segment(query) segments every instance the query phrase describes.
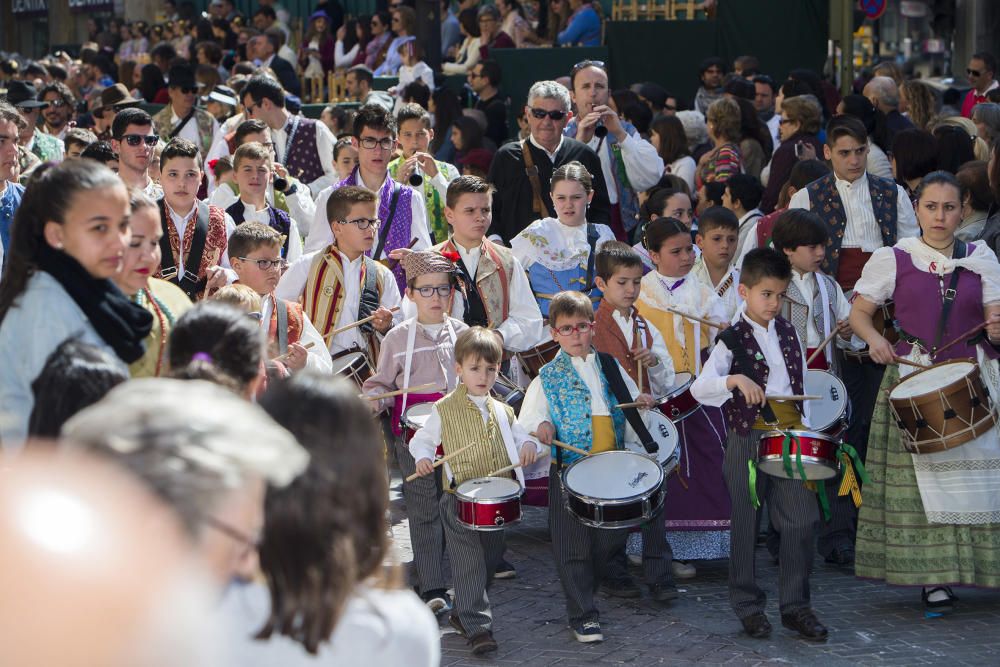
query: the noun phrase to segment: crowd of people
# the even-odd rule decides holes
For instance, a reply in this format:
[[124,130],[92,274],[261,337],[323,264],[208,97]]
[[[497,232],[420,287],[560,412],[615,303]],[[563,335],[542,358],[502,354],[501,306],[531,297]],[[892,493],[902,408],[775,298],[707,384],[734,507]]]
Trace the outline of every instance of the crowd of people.
[[[504,526],[519,519],[521,503],[547,507],[549,539],[572,638],[585,644],[604,640],[596,593],[670,604],[703,561],[729,559],[729,600],[744,632],[761,640],[771,634],[766,597],[753,567],[759,536],[778,565],[781,625],[814,642],[831,635],[812,608],[809,579],[815,556],[858,576],[919,588],[928,613],[947,613],[957,604],[952,586],[1000,587],[1000,436],[993,396],[1000,396],[1000,89],[993,55],[977,52],[968,63],[969,92],[940,91],[887,62],[860,77],[849,96],[809,69],[769,77],[753,56],[703,61],[692,101],[647,80],[613,90],[605,62],[583,59],[557,80],[536,81],[524,100],[508,100],[493,49],[599,42],[600,6],[573,0],[442,3],[444,73],[468,73],[468,100],[436,84],[416,37],[414,8],[398,1],[370,17],[348,18],[335,0],[321,3],[297,40],[285,10],[268,0],[248,19],[221,0],[202,18],[167,0],[165,23],[95,23],[79,55],[4,62],[0,114],[0,447],[10,464],[0,489],[0,540],[11,563],[0,576],[6,590],[21,590],[34,568],[53,583],[30,593],[31,604],[63,608],[78,641],[54,642],[22,613],[11,654],[47,664],[355,664],[434,665],[440,660],[439,617],[481,657],[499,649],[493,629],[508,622],[489,606],[493,581],[517,577],[517,556],[508,557]],[[342,68],[353,106],[329,105],[317,121],[301,114],[300,79]],[[389,539],[389,479],[399,471],[414,562],[403,572]],[[96,597],[102,609],[128,612],[114,632],[87,629]],[[914,398],[928,392],[946,402],[935,418]],[[390,92],[373,89],[382,74],[400,77]],[[503,506],[484,522],[475,499]],[[957,382],[970,397],[965,405],[947,391]],[[635,517],[623,503],[642,488]]]

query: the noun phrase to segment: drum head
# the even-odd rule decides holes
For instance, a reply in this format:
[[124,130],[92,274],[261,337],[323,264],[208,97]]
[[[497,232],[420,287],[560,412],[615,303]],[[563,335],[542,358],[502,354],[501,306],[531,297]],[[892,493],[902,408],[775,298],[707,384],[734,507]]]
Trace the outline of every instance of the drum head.
[[908,399],[941,389],[964,377],[968,376],[975,368],[973,363],[960,361],[941,364],[918,372],[900,381],[891,391],[889,397],[891,399]]
[[841,380],[832,374],[822,370],[811,369],[806,372],[804,387],[806,394],[822,396],[820,400],[809,401],[809,421],[812,428],[822,431],[846,416],[848,399],[845,386]]
[[[655,410],[651,410],[646,415],[650,421],[649,431],[659,448],[655,455],[658,462],[664,464],[677,455],[679,451],[679,434],[674,424],[663,414]],[[639,442],[625,442],[626,449],[644,455],[649,455]]]
[[668,391],[668,396],[671,396],[675,394],[680,390],[692,384],[694,379],[693,375],[689,373],[684,372],[675,374],[675,380],[673,386]]
[[403,417],[404,424],[413,430],[417,430],[423,427],[431,414],[433,403],[423,403],[415,405],[409,406],[406,410]]
[[649,494],[662,483],[664,476],[660,465],[646,456],[627,451],[613,451],[593,455],[577,460],[565,472],[564,483],[568,491],[597,500],[621,500]]
[[351,352],[333,359],[333,374],[342,374],[350,368],[352,368],[359,360],[365,358],[365,354],[362,352]]
[[484,477],[469,480],[459,485],[456,491],[458,496],[469,499],[499,499],[519,495],[521,490],[520,484],[515,479],[496,477]]

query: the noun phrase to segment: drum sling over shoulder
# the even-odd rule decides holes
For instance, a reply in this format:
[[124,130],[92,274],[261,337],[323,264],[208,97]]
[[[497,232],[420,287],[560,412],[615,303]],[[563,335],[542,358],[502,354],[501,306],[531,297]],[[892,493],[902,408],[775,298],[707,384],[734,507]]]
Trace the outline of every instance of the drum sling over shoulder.
[[598,233],[597,226],[592,223],[587,223],[587,241],[589,248],[588,263],[584,291],[588,294],[593,290],[594,285],[596,254],[596,245],[598,238]]
[[288,314],[287,305],[285,301],[281,299],[275,298],[275,305],[278,351],[280,355],[284,355],[287,351],[288,347]]
[[382,253],[388,238],[389,231],[393,223],[395,213],[402,189],[402,186],[397,183],[393,182],[387,219],[379,234],[378,241],[375,249],[371,257],[377,261]]
[[542,190],[540,181],[538,168],[535,164],[529,148],[529,139],[524,139],[521,143],[522,155],[525,166],[525,174],[528,178],[532,189],[532,208],[535,213],[540,216],[548,215],[548,211],[543,202],[542,195]]
[[[941,346],[948,319],[957,294],[957,287],[962,267],[955,267],[950,279],[948,287],[943,294],[942,303],[942,308],[933,345],[928,345],[927,341],[921,339],[908,333],[899,326],[897,319],[896,327],[902,339],[911,345],[918,344],[933,357],[937,350]],[[964,259],[967,255],[967,244],[956,237],[952,259]]]
[[[167,262],[174,262],[174,257],[169,238],[169,225],[173,224],[164,200],[160,199],[160,209],[163,233],[159,242],[162,256],[161,265],[161,278],[175,284],[186,294],[191,301],[196,301],[198,294],[205,289],[207,277],[198,278],[197,272],[203,258],[209,225],[209,206],[200,201],[196,203],[197,214],[194,221],[195,227],[186,262],[182,256],[179,261],[167,266]],[[195,272],[187,270],[186,266],[194,266]]]
[[[741,367],[749,368],[753,365],[746,348],[740,344],[736,337],[735,330],[731,327],[723,331],[718,336],[718,340],[723,342],[733,355],[734,358]],[[772,423],[776,424],[778,420],[769,402],[765,402],[760,411],[763,419],[766,423]]]
[[[633,401],[622,377],[619,366],[615,358],[610,354],[598,352],[597,356],[601,369],[607,380],[613,394],[619,403],[627,403]],[[659,451],[659,446],[653,438],[644,424],[637,408],[622,408],[623,412],[629,424],[633,429],[647,453],[654,454]],[[612,406],[608,406],[610,412]]]

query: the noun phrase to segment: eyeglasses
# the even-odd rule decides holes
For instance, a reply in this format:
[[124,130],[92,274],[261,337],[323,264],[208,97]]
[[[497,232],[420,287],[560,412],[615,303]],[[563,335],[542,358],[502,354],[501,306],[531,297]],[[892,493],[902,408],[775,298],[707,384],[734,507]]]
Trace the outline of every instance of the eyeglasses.
[[259,548],[260,539],[252,537],[223,521],[209,515],[204,515],[202,518],[205,524],[250,549],[255,550]]
[[783,117],[779,119],[779,125],[783,125],[787,123],[794,122],[792,119]]
[[352,224],[356,225],[359,230],[365,230],[371,227],[378,227],[380,220],[376,218],[356,218],[358,219],[346,220],[337,220],[336,222],[343,225]]
[[571,68],[571,77],[582,69],[589,67],[596,67],[603,70],[606,68],[605,62],[598,60],[591,60],[584,60],[577,63]]
[[554,328],[560,335],[567,336],[573,335],[575,333],[585,334],[591,331],[595,326],[595,322],[581,322],[575,325],[566,325]]
[[359,143],[364,149],[372,150],[377,147],[387,151],[395,147],[395,140],[391,138],[387,137],[381,139],[377,139],[372,137],[366,137],[359,139]]
[[971,69],[967,69],[966,71],[967,75],[977,77],[981,75],[981,73],[979,70]]
[[288,265],[285,260],[281,258],[274,260],[244,257],[238,257],[236,258],[244,261],[257,263],[256,264],[259,270],[264,271],[272,269],[280,269]]
[[560,110],[548,110],[537,108],[531,108],[530,113],[537,119],[543,119],[547,116],[554,121],[560,121],[566,117],[567,112]]
[[418,287],[411,288],[422,297],[427,298],[432,298],[435,294],[441,297],[446,297],[450,295],[453,289],[453,285],[450,284],[446,285]]
[[159,135],[149,135],[129,134],[121,137],[129,146],[134,147],[138,146],[143,143],[150,147],[156,146],[159,140]]

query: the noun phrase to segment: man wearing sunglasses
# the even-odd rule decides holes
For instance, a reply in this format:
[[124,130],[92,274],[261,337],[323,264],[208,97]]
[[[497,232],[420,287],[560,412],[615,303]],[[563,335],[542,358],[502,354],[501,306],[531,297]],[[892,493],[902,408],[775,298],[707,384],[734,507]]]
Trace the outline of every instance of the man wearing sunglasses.
[[188,64],[180,64],[170,67],[168,79],[168,91],[170,102],[152,118],[154,132],[166,142],[175,138],[185,138],[197,146],[202,155],[207,155],[212,147],[213,138],[219,127],[218,122],[206,111],[195,106],[197,98],[198,86],[192,66]]
[[[622,120],[609,105],[610,92],[608,76],[603,62],[586,60],[574,65],[570,74],[572,98],[576,106],[577,116],[568,122],[564,134],[585,143],[598,152],[611,206],[611,229],[620,240],[626,239],[637,224],[639,207],[638,193],[655,186],[664,172],[664,163],[656,148],[642,138],[631,124]],[[604,135],[600,136],[597,128],[604,128]]]
[[590,146],[562,134],[572,117],[570,95],[565,87],[553,81],[539,81],[529,90],[525,113],[530,133],[528,138],[504,145],[497,153],[491,165],[488,179],[496,188],[499,194],[493,201],[493,217],[489,235],[497,235],[506,243],[534,221],[555,215],[550,193],[550,179],[556,168],[571,161],[580,161],[593,177],[594,196],[587,214],[588,223],[610,224],[610,204],[600,159]]
[[986,93],[1000,85],[995,78],[996,60],[992,54],[985,52],[977,52],[971,57],[966,72],[967,77],[972,87],[964,99],[961,111],[962,117],[971,118],[972,108],[977,104],[987,102]]
[[43,132],[63,142],[67,130],[74,125],[73,120],[76,101],[70,89],[63,83],[56,81],[41,88],[39,95],[39,99],[48,105],[41,111],[44,119]]
[[149,177],[148,170],[158,138],[153,131],[152,118],[146,111],[136,108],[128,108],[117,114],[112,125],[112,147],[119,157],[119,176],[129,188],[140,190],[154,201],[163,197],[163,189]]
[[38,101],[35,86],[20,80],[14,80],[7,83],[7,101],[15,107],[27,124],[20,132],[19,141],[21,146],[32,153],[42,161],[53,161],[60,162],[63,158],[63,147],[61,142],[54,138],[41,132],[37,126],[41,109],[47,107],[46,103]]

